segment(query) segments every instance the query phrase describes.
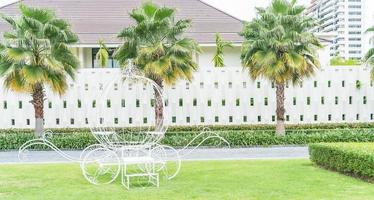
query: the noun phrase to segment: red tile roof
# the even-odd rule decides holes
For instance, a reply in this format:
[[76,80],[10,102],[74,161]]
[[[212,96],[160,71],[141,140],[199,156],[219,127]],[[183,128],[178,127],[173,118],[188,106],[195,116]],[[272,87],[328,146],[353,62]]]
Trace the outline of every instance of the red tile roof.
[[[80,44],[97,44],[98,39],[104,39],[109,44],[115,44],[119,42],[116,37],[117,33],[125,27],[133,23],[128,14],[133,8],[137,7],[141,4],[142,0],[23,0],[24,4],[37,7],[45,7],[54,9],[59,17],[69,20],[75,33],[79,34]],[[177,8],[176,18],[188,18],[192,20],[192,26],[186,35],[195,39],[200,43],[207,44],[216,42],[214,35],[217,31],[222,34],[223,38],[237,43],[242,42],[242,38],[238,34],[242,28],[242,21],[207,4],[199,0],[153,0],[156,4]],[[16,16],[18,12],[18,4],[14,3],[4,7],[0,8],[0,12],[12,16]],[[7,30],[7,25],[0,21],[0,32]]]

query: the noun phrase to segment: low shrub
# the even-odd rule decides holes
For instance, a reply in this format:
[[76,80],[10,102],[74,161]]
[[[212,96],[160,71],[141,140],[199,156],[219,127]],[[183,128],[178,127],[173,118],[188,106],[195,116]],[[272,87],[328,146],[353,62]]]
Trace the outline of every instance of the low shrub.
[[335,170],[342,173],[352,175],[363,178],[370,181],[374,181],[374,143],[322,143],[318,144],[313,144],[309,145],[310,159],[317,164],[323,167],[330,169]]
[[[237,131],[258,130],[274,132],[275,128],[275,124],[256,124],[258,125],[250,124],[243,124],[241,125],[221,125],[187,126],[169,126],[168,132],[179,132],[196,131],[200,131],[204,127],[208,128],[215,131],[231,131],[235,130]],[[374,123],[327,123],[323,124],[319,123],[320,124],[286,124],[286,132],[292,132],[296,130],[300,130],[304,131],[308,130],[313,131],[327,130],[334,129],[374,129]],[[89,128],[54,128],[50,129],[55,133],[65,133],[86,132],[90,132]],[[32,133],[34,129],[0,129],[0,133],[16,133],[20,132],[27,133]],[[139,127],[134,128],[128,127],[123,128],[117,128],[123,130],[139,130]]]
[[[284,136],[278,136],[273,132],[257,130],[236,131],[232,130],[228,131],[220,131],[214,132],[226,139],[232,147],[268,146],[275,145],[305,145],[310,143],[329,142],[374,142],[374,130],[370,129],[356,129],[352,130],[346,129],[340,130],[324,130],[319,132],[306,130],[301,130],[289,132]],[[90,132],[76,132],[72,133],[56,133],[49,139],[58,147],[64,149],[82,149],[96,142]],[[5,150],[16,149],[28,140],[33,138],[33,133],[14,132],[0,134],[0,150]],[[167,132],[161,143],[178,147],[186,146],[194,137],[201,132],[195,131],[187,131],[185,132]],[[216,139],[211,139],[204,142],[202,146],[216,146],[220,144]],[[200,143],[204,137],[203,135],[191,145],[196,145]],[[39,146],[36,148],[44,148]]]

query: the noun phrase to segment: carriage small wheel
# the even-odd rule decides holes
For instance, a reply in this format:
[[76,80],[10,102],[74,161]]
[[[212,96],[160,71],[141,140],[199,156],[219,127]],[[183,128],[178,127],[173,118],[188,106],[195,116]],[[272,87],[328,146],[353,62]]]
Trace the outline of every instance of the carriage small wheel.
[[169,180],[174,179],[172,178],[176,177],[180,170],[181,166],[181,160],[179,154],[177,150],[170,146],[164,145],[157,145],[153,148],[152,148],[150,153],[152,158],[155,160],[156,166],[156,171],[162,174]]
[[117,154],[113,151],[109,149],[105,148],[97,148],[88,152],[84,157],[81,164],[81,169],[84,177],[91,183],[96,185],[107,184],[111,183],[116,179],[120,172],[120,160]]

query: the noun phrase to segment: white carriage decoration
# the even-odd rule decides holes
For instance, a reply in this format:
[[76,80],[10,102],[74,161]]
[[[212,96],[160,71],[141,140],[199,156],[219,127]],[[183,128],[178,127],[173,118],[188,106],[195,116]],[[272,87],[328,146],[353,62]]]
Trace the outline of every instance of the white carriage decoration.
[[[150,184],[159,187],[160,174],[168,180],[175,178],[181,169],[181,158],[189,153],[209,139],[217,139],[229,146],[229,143],[222,137],[206,128],[202,129],[200,134],[193,138],[184,148],[177,150],[170,146],[161,144],[161,141],[164,137],[168,127],[165,120],[166,113],[163,113],[162,117],[155,125],[145,130],[133,131],[111,127],[105,127],[101,126],[101,117],[98,121],[94,121],[90,129],[92,134],[98,143],[86,147],[81,153],[80,158],[74,158],[62,151],[52,143],[48,138],[53,135],[51,131],[46,131],[42,138],[31,140],[22,145],[19,149],[19,159],[23,161],[29,148],[36,145],[45,145],[55,151],[60,155],[68,160],[80,163],[80,166],[84,177],[91,183],[96,185],[113,183],[120,175],[122,185],[129,189],[131,179],[142,177]],[[119,76],[122,82],[131,81],[146,83],[151,86],[154,91],[161,98],[155,99],[159,104],[165,106],[165,96],[162,89],[153,81],[137,73],[131,65],[124,72],[124,74]],[[201,137],[205,137],[194,148],[190,148],[191,144]],[[102,99],[106,96],[105,94],[109,87],[106,87],[103,94],[100,94]],[[117,79],[107,85],[112,85]]]

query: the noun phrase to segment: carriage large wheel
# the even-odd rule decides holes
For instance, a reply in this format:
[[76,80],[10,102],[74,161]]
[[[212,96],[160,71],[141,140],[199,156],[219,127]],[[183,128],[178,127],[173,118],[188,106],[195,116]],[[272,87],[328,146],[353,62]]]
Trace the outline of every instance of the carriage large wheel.
[[152,149],[150,153],[152,158],[155,159],[156,165],[156,171],[160,173],[165,175],[165,176],[168,180],[172,179],[177,176],[180,170],[181,166],[181,160],[178,151],[173,148],[173,147],[165,145],[157,145]]
[[91,183],[97,185],[104,184],[108,184],[112,182],[116,179],[120,172],[120,160],[117,154],[113,151],[109,149],[105,148],[97,148],[88,152],[84,157],[82,161],[81,166],[82,172],[85,178]]

